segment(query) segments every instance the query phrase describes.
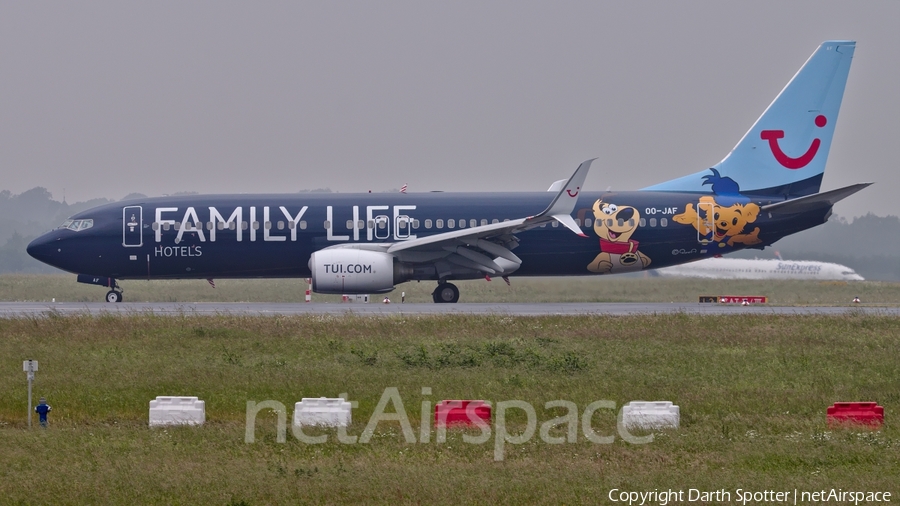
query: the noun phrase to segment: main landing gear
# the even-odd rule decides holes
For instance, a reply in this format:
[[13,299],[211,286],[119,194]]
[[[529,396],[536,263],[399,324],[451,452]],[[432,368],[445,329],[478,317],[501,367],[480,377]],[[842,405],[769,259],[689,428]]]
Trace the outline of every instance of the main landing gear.
[[456,303],[459,299],[459,289],[451,283],[444,282],[440,282],[432,294],[434,303]]

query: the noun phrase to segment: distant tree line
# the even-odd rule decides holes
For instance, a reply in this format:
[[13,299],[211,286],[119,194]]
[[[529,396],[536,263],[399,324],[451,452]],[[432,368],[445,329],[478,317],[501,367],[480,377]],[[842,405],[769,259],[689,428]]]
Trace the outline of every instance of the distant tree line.
[[26,253],[25,248],[30,241],[45,232],[61,224],[69,216],[86,209],[114,201],[108,199],[100,198],[74,204],[53,200],[51,193],[43,187],[37,187],[16,195],[7,190],[0,191],[0,266],[0,272],[60,272],[55,269],[33,259]]
[[[849,221],[834,215],[826,224],[783,239],[764,252],[753,250],[741,252],[736,256],[773,258],[775,249],[786,259],[827,261],[847,265],[869,280],[900,281],[900,218],[893,216],[880,217],[873,214],[868,214]],[[60,225],[71,215],[98,205],[114,202],[110,199],[99,198],[73,204],[53,200],[51,193],[45,188],[37,187],[17,195],[5,190],[0,193],[0,273],[16,272],[27,273],[60,272],[27,256],[25,249],[30,241],[41,234]],[[328,188],[300,191],[303,192],[332,192]],[[125,199],[146,197],[141,194],[129,194]]]

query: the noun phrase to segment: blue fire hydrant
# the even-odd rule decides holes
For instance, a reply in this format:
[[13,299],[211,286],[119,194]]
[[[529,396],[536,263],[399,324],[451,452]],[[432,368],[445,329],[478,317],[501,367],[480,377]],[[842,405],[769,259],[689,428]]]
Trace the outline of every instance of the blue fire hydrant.
[[52,409],[52,407],[46,403],[46,399],[43,397],[39,399],[39,404],[35,408],[35,412],[39,414],[39,421],[41,426],[46,428],[48,424],[48,414]]

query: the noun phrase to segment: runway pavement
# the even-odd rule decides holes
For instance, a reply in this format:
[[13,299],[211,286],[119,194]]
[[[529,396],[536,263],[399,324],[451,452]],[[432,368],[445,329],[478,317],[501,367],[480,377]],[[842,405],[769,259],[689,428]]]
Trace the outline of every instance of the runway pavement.
[[601,315],[666,314],[679,313],[720,315],[739,314],[764,314],[831,315],[855,312],[884,315],[900,316],[900,307],[878,307],[858,305],[840,307],[824,306],[790,306],[702,304],[696,303],[462,303],[455,304],[305,303],[92,303],[4,302],[0,302],[0,318],[37,317],[53,314],[67,315],[76,314],[100,315],[105,314],[126,315],[138,313],[150,313],[162,315],[210,315],[223,314],[246,315],[340,315],[382,316],[391,315],[508,315],[523,316],[596,314]]

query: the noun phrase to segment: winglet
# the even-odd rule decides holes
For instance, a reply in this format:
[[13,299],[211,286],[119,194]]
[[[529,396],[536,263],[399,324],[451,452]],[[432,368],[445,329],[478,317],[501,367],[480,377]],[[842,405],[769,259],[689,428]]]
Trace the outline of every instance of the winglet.
[[544,216],[569,215],[573,212],[580,192],[589,171],[591,164],[596,158],[581,162],[578,168],[554,198],[546,209],[533,218],[536,218]]
[[559,192],[560,190],[568,181],[567,179],[562,179],[557,181],[556,181],[549,187],[547,191],[550,192]]

